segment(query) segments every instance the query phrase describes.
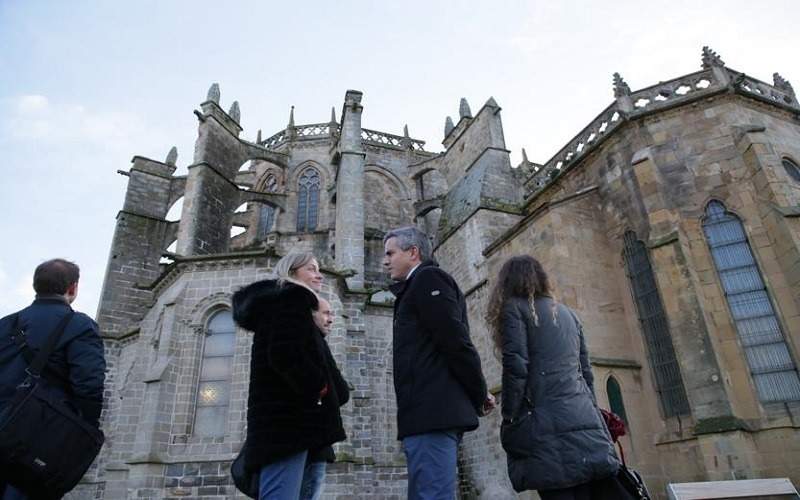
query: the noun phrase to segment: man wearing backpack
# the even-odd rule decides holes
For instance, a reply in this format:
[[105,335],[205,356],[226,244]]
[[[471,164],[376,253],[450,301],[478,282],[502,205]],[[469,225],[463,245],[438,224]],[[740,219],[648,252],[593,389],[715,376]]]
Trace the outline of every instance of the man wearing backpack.
[[[8,408],[18,385],[26,379],[28,366],[46,340],[72,310],[70,304],[75,300],[78,291],[79,269],[74,263],[61,259],[53,259],[40,264],[35,270],[33,282],[36,298],[32,304],[18,312],[0,319],[0,416]],[[48,389],[54,392],[56,397],[69,401],[70,405],[87,422],[98,428],[102,406],[105,372],[104,351],[97,324],[85,314],[76,312],[68,321],[58,341],[41,376],[49,382]],[[5,500],[18,500],[28,498],[25,494],[9,484],[13,478],[5,477],[5,471],[0,466],[0,499]],[[24,331],[24,348],[15,337],[15,332]]]

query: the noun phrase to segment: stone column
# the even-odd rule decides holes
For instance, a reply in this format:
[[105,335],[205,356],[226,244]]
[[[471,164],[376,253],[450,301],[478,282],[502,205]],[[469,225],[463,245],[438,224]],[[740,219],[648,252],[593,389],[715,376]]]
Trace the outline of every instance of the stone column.
[[170,225],[165,219],[172,197],[174,165],[136,156],[133,160],[133,165],[127,175],[129,179],[124,206],[118,215],[97,315],[97,319],[104,337],[119,337],[138,324],[151,300],[152,293],[137,286],[148,284],[160,274],[159,259],[166,246]]
[[363,107],[361,105],[362,93],[353,89],[346,92],[339,147],[341,157],[337,179],[337,191],[335,245],[335,259],[338,268],[356,271],[355,275],[347,279],[348,286],[351,290],[364,288],[364,227],[365,223],[364,204],[364,171],[365,153],[361,144],[361,116]]
[[234,211],[239,202],[239,190],[234,182],[238,169],[246,159],[245,149],[238,137],[242,130],[238,122],[240,114],[238,103],[234,102],[229,113],[225,113],[219,105],[219,90],[215,84],[209,92],[208,100],[201,104],[202,112],[195,111],[199,121],[198,136],[195,146],[194,163],[188,167],[183,212],[178,231],[177,252],[182,255],[201,255],[226,252],[230,241],[230,232]]

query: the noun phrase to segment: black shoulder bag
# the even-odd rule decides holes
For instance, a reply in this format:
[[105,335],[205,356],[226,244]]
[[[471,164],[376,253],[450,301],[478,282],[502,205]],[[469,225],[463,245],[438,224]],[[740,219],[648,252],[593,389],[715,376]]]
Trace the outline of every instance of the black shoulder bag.
[[[26,370],[27,375],[24,381],[17,386],[14,396],[0,412],[0,476],[10,484],[33,498],[59,498],[75,487],[89,468],[101,449],[104,439],[103,433],[82,418],[70,404],[55,396],[53,391],[49,390],[50,384],[43,375],[48,359],[74,314],[71,310],[61,321],[47,339]],[[13,330],[17,343],[21,345],[19,337],[24,334],[18,329],[18,318],[15,318]]]
[[613,443],[616,443],[619,449],[621,462],[619,470],[616,478],[621,485],[631,496],[634,500],[651,500],[650,494],[640,474],[635,470],[626,465],[623,447],[618,438],[625,435],[627,430],[624,421],[617,415],[610,411],[606,410],[600,409],[602,415],[606,426],[608,429]]
[[259,493],[259,474],[246,468],[245,461],[245,456],[247,445],[246,440],[241,450],[231,465],[231,474],[234,484],[238,490],[250,498],[257,498]]

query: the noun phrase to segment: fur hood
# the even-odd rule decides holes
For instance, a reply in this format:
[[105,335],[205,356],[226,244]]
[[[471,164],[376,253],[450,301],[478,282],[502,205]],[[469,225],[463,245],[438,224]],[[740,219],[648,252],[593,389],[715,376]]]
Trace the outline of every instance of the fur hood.
[[318,300],[314,292],[303,286],[287,280],[280,284],[274,279],[269,279],[256,282],[246,286],[234,293],[232,300],[234,322],[241,327],[254,332],[260,323],[271,316],[272,312],[287,305],[307,307],[315,311],[318,306]]

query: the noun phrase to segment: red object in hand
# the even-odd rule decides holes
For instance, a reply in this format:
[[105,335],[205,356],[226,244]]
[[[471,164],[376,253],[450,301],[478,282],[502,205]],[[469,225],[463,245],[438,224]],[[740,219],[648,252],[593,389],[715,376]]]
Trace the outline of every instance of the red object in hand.
[[324,397],[328,394],[329,388],[327,383],[320,391],[319,395],[320,399]]
[[600,409],[612,439],[612,441],[616,443],[620,437],[626,435],[626,427],[624,421],[617,415],[607,410]]

